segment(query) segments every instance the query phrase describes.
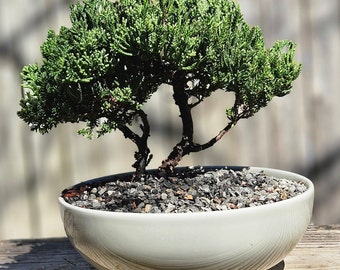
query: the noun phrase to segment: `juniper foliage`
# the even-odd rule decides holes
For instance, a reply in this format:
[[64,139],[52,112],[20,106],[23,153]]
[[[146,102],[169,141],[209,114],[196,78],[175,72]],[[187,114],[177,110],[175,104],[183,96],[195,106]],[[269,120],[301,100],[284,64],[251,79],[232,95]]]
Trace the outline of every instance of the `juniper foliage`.
[[[41,47],[42,64],[31,64],[24,67],[21,74],[24,93],[20,103],[21,109],[17,114],[35,130],[44,134],[61,123],[86,122],[85,126],[79,133],[91,137],[95,133],[100,136],[118,129],[137,146],[134,166],[139,174],[143,173],[152,156],[147,143],[150,130],[147,116],[142,107],[164,82],[173,86],[173,102],[178,106],[183,125],[182,139],[160,166],[160,170],[167,172],[171,171],[185,155],[211,147],[231,128],[240,120],[251,117],[276,96],[283,96],[289,93],[293,82],[299,75],[302,66],[294,62],[295,44],[290,40],[277,41],[271,48],[266,49],[260,27],[250,27],[244,20],[238,5],[234,0],[123,0],[117,1],[103,0],[83,0],[70,7],[71,28],[61,27],[59,33],[50,30],[46,40]],[[218,89],[234,93],[235,99],[233,106],[226,108],[226,125],[217,136],[202,145],[193,141],[193,123],[191,110]],[[140,119],[140,132],[133,131],[132,126],[136,118]]]

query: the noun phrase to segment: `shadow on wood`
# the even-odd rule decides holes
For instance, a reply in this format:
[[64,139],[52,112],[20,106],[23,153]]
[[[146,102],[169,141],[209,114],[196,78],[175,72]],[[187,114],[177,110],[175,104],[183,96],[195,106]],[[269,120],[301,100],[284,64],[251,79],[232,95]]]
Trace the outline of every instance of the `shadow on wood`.
[[[75,269],[84,270],[94,270],[95,268],[88,264],[72,246],[66,238],[52,238],[54,239],[32,240],[14,240],[1,242],[0,247],[0,266],[1,269],[33,270],[44,269],[48,269],[52,270],[57,269],[71,270]],[[4,254],[8,254],[7,256],[3,256]]]
[[284,270],[285,266],[285,264],[283,260],[276,265],[270,268],[269,270]]

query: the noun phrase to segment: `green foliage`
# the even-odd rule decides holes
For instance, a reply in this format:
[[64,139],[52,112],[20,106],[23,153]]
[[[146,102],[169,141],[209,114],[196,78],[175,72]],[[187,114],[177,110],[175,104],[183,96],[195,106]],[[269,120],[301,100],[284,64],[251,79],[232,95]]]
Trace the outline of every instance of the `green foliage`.
[[22,71],[22,81],[26,92],[20,102],[21,109],[17,114],[35,130],[45,133],[60,123],[69,122],[86,122],[86,127],[79,133],[90,136],[96,130],[100,136],[118,128],[130,139],[136,139],[125,127],[132,124],[134,118],[141,117],[141,110],[144,104],[163,82],[174,86],[175,74],[180,71],[184,76],[187,84],[183,85],[187,98],[194,97],[198,102],[186,105],[194,107],[218,89],[235,93],[235,104],[226,110],[227,119],[234,124],[240,119],[252,116],[269,102],[274,96],[283,96],[289,93],[294,80],[298,77],[302,66],[294,62],[295,44],[290,41],[277,41],[272,48],[266,50],[260,28],[250,26],[245,22],[236,1],[216,0],[85,0],[71,6],[71,28],[62,27],[58,34],[50,30],[47,39],[41,47],[43,63],[25,66]]

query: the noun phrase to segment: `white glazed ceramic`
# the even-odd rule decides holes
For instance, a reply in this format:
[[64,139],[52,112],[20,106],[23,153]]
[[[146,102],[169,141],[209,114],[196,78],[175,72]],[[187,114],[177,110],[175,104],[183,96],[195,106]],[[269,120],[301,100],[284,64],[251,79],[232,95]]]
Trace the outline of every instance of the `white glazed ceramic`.
[[288,179],[303,181],[308,186],[308,190],[302,194],[291,199],[268,205],[233,210],[198,213],[169,213],[165,214],[119,213],[85,209],[73,206],[67,203],[60,197],[61,214],[66,233],[72,243],[82,256],[98,269],[142,270],[161,269],[212,269],[216,270],[239,269],[268,269],[281,261],[294,247],[305,232],[311,220],[314,194],[314,188],[312,182],[303,176],[280,170],[251,167],[251,171],[263,171],[267,174]]

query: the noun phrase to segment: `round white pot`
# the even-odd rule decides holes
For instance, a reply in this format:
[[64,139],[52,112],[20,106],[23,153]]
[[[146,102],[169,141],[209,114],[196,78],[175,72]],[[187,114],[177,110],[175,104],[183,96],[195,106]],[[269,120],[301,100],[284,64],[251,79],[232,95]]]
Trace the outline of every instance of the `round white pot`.
[[63,198],[59,198],[61,214],[67,236],[74,246],[85,259],[98,269],[124,269],[128,270],[141,269],[212,269],[216,270],[239,269],[268,269],[281,261],[294,247],[305,232],[311,220],[314,194],[314,188],[312,182],[303,176],[285,171],[265,168],[251,167],[252,172],[264,171],[266,174],[287,179],[303,181],[308,187],[307,191],[293,198],[267,205],[232,210],[194,213],[167,213],[155,214],[107,212],[103,211],[79,208],[66,203]]

